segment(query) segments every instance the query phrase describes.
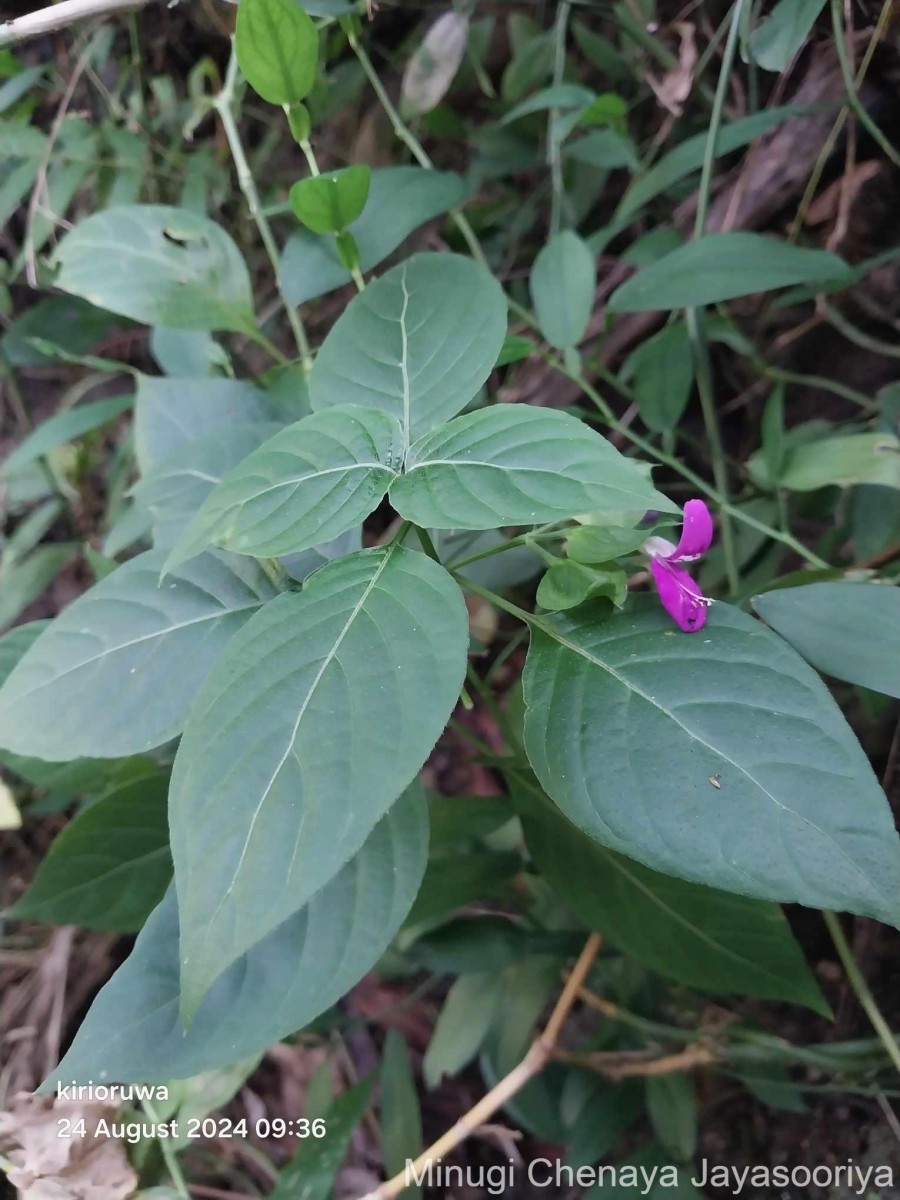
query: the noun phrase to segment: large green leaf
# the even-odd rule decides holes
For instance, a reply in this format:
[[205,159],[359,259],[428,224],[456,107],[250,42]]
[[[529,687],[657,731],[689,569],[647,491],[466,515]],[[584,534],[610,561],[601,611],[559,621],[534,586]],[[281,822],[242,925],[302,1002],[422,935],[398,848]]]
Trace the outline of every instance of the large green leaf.
[[318,32],[314,23],[296,0],[242,0],[238,10],[235,33],[235,49],[242,72],[256,92],[271,104],[289,105],[303,101],[315,83],[318,65]]
[[826,1014],[830,1012],[779,907],[771,902],[733,895],[656,872],[586,836],[547,802],[530,777],[516,776],[512,782],[513,798],[521,810],[527,847],[542,876],[583,921],[630,957],[678,982],[715,993],[742,993],[769,999],[792,1000]]
[[594,256],[588,245],[570,229],[558,234],[547,243],[536,257],[530,279],[531,293],[541,333],[551,345],[560,348],[574,346],[584,334],[593,308],[596,277]]
[[818,670],[827,675],[900,698],[900,589],[888,585],[844,582],[823,582],[799,587],[778,589],[754,597],[752,603],[756,612]]
[[838,256],[824,251],[807,249],[755,233],[729,232],[709,234],[681,246],[640,270],[611,295],[608,306],[611,312],[624,313],[700,306],[798,284],[841,280],[850,275],[849,267]]
[[[368,198],[362,214],[349,227],[359,250],[361,270],[366,273],[392,253],[413,230],[462,201],[465,195],[465,186],[461,177],[451,172],[432,171],[413,166],[379,168],[372,172]],[[311,230],[300,229],[289,238],[282,255],[281,270],[286,295],[292,303],[301,304],[351,282],[351,276],[338,257],[333,237],[314,234]]]
[[188,329],[214,329],[244,332],[255,327],[251,282],[245,262],[232,239],[211,219],[186,209],[162,205],[129,205],[100,210],[78,223],[62,240],[54,253],[59,269],[55,282],[60,289],[88,300],[94,305],[142,323]]
[[186,1031],[179,1016],[179,927],[173,888],[147,922],[129,958],[98,995],[64,1059],[44,1087],[57,1080],[147,1082],[182,1078],[239,1061],[301,1028],[341,998],[380,958],[404,919],[421,881],[427,854],[427,816],[420,790],[412,787],[371,832],[360,850],[318,894],[229,968],[212,988]]
[[418,254],[398,265],[354,298],[326,337],[317,357],[310,381],[310,398],[314,411],[347,404],[381,409],[401,422],[406,445],[459,412],[475,395],[496,362],[506,334],[506,301],[499,283],[486,270],[468,258],[449,254]]
[[225,476],[283,426],[272,422],[229,425],[183,445],[143,478],[134,490],[134,501],[152,514],[154,545],[171,548],[182,535],[204,501]]
[[135,439],[136,453],[142,476],[152,472],[189,444],[212,433],[238,425],[283,424],[304,415],[302,396],[297,396],[297,411],[292,414],[291,407],[247,382],[235,380],[140,376],[135,401]]
[[900,844],[889,809],[866,757],[820,679],[794,651],[758,622],[723,604],[715,604],[702,634],[681,634],[659,610],[648,609],[600,622],[591,606],[535,626],[524,678],[527,753],[543,786],[570,819],[597,840],[659,871],[742,894],[856,912],[900,925]]
[[266,557],[298,552],[336,537],[360,523],[377,506],[403,461],[403,434],[396,419],[378,410],[346,406],[315,413],[280,431],[243,460],[210,493],[172,550],[167,567],[190,558],[212,544],[240,553]]
[[401,515],[419,525],[432,528],[487,529],[502,525],[529,525],[573,517],[580,513],[632,509],[675,509],[651,484],[646,474],[582,421],[558,411],[519,405],[500,405],[461,416],[427,435],[410,447],[404,474],[391,485],[391,503]]
[[79,756],[111,758],[137,753],[165,743],[181,731],[188,710],[208,671],[234,634],[264,602],[272,597],[275,590],[255,563],[244,559],[207,554],[175,571],[161,584],[159,576],[164,554],[154,550],[128,561],[66,608],[29,648],[0,691],[0,747],[51,761],[65,761]]
[[[177,755],[170,794],[170,823],[182,926],[183,1007],[189,1016],[223,969],[308,900],[361,845],[367,834],[422,765],[456,703],[464,674],[468,637],[466,609],[460,592],[444,569],[423,555],[396,545],[346,556],[311,575],[301,593],[285,593],[259,613],[224,654],[198,696]],[[209,837],[210,829],[227,829],[228,837]]]
[[12,916],[62,924],[75,924],[94,929],[129,932],[138,930],[165,894],[172,872],[166,806],[168,775],[160,773],[113,790],[80,813],[55,840],[27,892],[10,911]]

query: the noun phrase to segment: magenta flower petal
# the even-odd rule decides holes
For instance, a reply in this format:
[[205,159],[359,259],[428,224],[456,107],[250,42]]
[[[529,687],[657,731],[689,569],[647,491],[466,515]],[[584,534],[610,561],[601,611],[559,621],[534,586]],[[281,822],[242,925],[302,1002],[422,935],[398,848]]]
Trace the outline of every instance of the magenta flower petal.
[[709,549],[713,536],[713,521],[706,503],[700,499],[692,499],[685,504],[683,512],[683,524],[680,539],[674,553],[669,556],[671,562],[690,561],[699,558]]
[[706,613],[709,602],[702,594],[697,584],[685,570],[674,563],[672,559],[654,558],[650,563],[650,568],[654,578],[661,602],[667,612],[684,632],[695,632],[702,628],[706,620]]

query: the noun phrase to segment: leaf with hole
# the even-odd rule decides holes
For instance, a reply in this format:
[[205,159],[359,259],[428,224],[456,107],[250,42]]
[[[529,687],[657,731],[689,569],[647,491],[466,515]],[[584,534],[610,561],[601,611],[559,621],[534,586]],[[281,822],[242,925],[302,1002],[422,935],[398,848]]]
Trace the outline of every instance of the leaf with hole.
[[249,455],[212,490],[176,544],[166,564],[166,570],[214,544],[242,554],[266,557],[295,553],[330,540],[356,526],[379,504],[403,459],[402,433],[396,419],[378,410],[346,406],[315,413],[282,430]]
[[457,255],[428,253],[415,255],[388,272],[354,298],[332,328],[319,351],[310,381],[310,398],[314,412],[348,404],[380,409],[400,421],[406,444],[450,418],[471,401],[495,365],[506,335],[506,301],[500,284],[479,264]]
[[411,787],[372,830],[363,845],[326,886],[226,971],[213,987],[186,1031],[179,1015],[179,926],[174,887],[151,916],[128,959],[99,993],[61,1064],[43,1086],[46,1091],[56,1080],[85,1082],[102,1079],[146,1083],[187,1077],[236,1062],[301,1029],[338,1000],[378,961],[400,926],[420,885],[427,855],[427,813],[419,787]]
[[[331,879],[421,767],[456,704],[465,669],[468,640],[467,615],[461,592],[444,569],[423,555],[396,545],[349,555],[313,573],[300,593],[283,593],[252,620],[219,661],[197,697],[177,754],[170,793],[170,825],[182,928],[182,1005],[190,1017],[220,972],[297,909]],[[228,830],[228,837],[209,839],[212,827]]]
[[64,291],[88,299],[93,305],[146,324],[198,330],[226,330],[245,333],[255,327],[251,282],[245,262],[231,237],[209,218],[183,208],[150,204],[122,206],[99,211],[85,218],[63,237],[53,256],[59,269],[54,284]]
[[653,607],[597,622],[589,605],[534,626],[524,678],[526,750],[544,789],[574,823],[599,842],[658,871],[745,895],[850,911],[900,925],[900,843],[891,814],[866,757],[821,680],[794,651],[764,626],[721,602],[714,605],[702,634],[681,634]]
[[672,504],[654,489],[645,473],[584,422],[558,411],[521,405],[498,405],[458,417],[413,443],[406,460],[405,472],[391,484],[391,503],[404,518],[428,528],[487,529],[500,525],[529,525],[565,519],[589,511],[616,511],[628,508],[673,510]]
[[256,92],[269,103],[281,106],[301,102],[314,87],[318,66],[318,32],[314,23],[296,0],[240,0],[235,30],[235,50],[242,73]]
[[207,554],[178,569],[161,584],[159,579],[164,553],[153,550],[128,561],[68,606],[46,629],[19,662],[0,691],[0,747],[55,762],[80,757],[112,758],[138,753],[163,744],[179,734],[199,686],[234,634],[275,592],[257,565],[248,560]]
[[359,164],[336,171],[308,177],[295,183],[290,190],[289,197],[291,206],[298,219],[309,229],[316,233],[335,233],[344,230],[360,216],[365,206],[369,191],[371,172],[368,166]]

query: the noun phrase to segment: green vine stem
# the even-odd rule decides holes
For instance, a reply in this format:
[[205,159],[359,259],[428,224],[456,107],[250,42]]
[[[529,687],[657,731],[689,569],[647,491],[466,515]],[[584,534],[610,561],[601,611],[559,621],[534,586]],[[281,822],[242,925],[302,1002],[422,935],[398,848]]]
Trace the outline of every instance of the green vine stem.
[[277,290],[291,327],[305,374],[310,374],[313,362],[309,344],[302,321],[296,308],[286,296],[281,275],[279,251],[263,208],[241,139],[233,109],[238,71],[237,58],[232,47],[223,86],[213,103],[222,123],[236,170],[239,184],[271,265]]
[[859,121],[895,166],[900,166],[900,154],[871,117],[859,98],[856,82],[853,75],[853,68],[848,55],[841,0],[831,0],[830,6],[835,46],[846,92],[848,105]]
[[823,910],[823,917],[850,984],[861,1006],[865,1012],[893,1064],[900,1074],[900,1045],[884,1018],[858,965],[838,919],[833,912]]

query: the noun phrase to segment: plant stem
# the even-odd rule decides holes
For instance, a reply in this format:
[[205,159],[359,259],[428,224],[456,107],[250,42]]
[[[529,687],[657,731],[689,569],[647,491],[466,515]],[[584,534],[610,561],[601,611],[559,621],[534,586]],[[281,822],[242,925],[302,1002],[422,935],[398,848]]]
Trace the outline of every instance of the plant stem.
[[145,7],[151,0],[63,0],[61,2],[25,15],[0,23],[0,48],[63,28],[79,20],[103,16],[117,11]]
[[[190,1194],[174,1148],[167,1138],[158,1139],[159,1148],[176,1192],[186,1200],[190,1200]],[[160,1120],[159,1116],[151,1102],[145,1099],[141,1102],[152,1123],[159,1124]]]
[[[551,107],[548,117],[548,158],[551,174],[551,208],[549,228],[551,238],[560,231],[564,193],[564,186],[562,165],[561,140],[558,135],[559,110]],[[555,24],[555,50],[553,80],[553,87],[562,84],[565,65],[566,35],[571,8],[570,0],[559,0]]]
[[848,105],[863,126],[895,166],[900,166],[900,154],[887,138],[860,101],[846,44],[846,32],[844,28],[841,0],[831,0],[831,14],[835,45],[847,96]]
[[882,1014],[869,987],[860,970],[838,919],[833,912],[825,910],[822,915],[851,986],[861,1006],[864,1010],[896,1069],[900,1074],[900,1046]]
[[234,99],[238,67],[236,56],[232,47],[224,84],[214,101],[214,106],[221,119],[237,173],[238,181],[270,262],[277,290],[291,326],[304,371],[308,375],[312,367],[312,356],[303,324],[296,307],[290,302],[285,293],[281,276],[279,251],[267,218],[262,208],[253,175],[246,156],[232,108]]
[[[367,52],[355,34],[348,31],[348,41],[391,124],[395,134],[407,147],[420,166],[428,170],[434,170],[434,164],[422,145],[402,119],[383,85]],[[449,214],[466,243],[473,258],[482,266],[489,270],[487,261],[476,234],[465,215],[458,209],[453,208]]]
[[566,983],[543,1032],[533,1043],[523,1060],[445,1133],[401,1172],[362,1199],[365,1200],[392,1200],[406,1190],[414,1174],[421,1173],[428,1165],[449,1153],[470,1136],[541,1071],[553,1055],[562,1028],[578,998],[579,993],[601,947],[600,935],[592,934],[587,940],[576,964]]

